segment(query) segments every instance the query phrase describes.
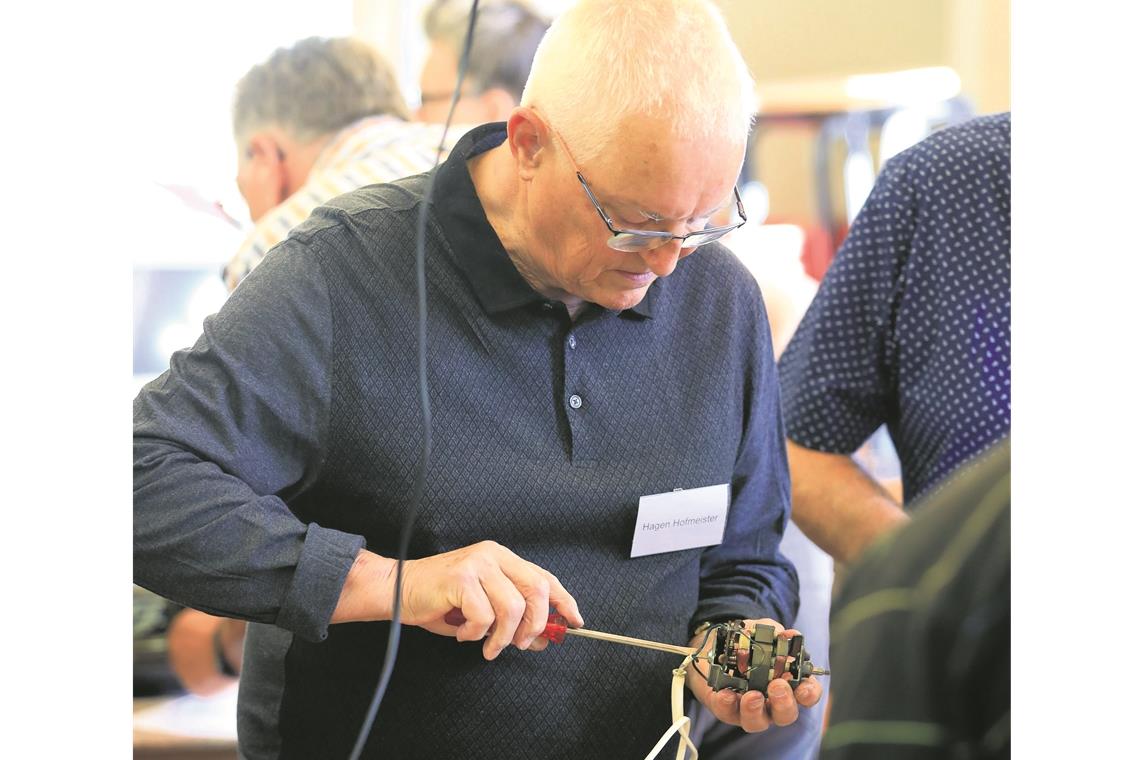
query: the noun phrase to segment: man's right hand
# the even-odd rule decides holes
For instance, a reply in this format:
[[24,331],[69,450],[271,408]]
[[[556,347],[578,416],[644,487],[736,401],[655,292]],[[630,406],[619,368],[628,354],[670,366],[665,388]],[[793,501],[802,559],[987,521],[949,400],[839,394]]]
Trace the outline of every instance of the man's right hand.
[[[460,642],[484,639],[483,656],[490,661],[511,643],[520,648],[543,649],[546,641],[537,637],[545,629],[551,605],[576,628],[584,624],[575,601],[554,575],[492,541],[485,541],[449,552],[406,562],[404,568],[401,618],[403,623],[419,626],[439,635],[455,636]],[[355,620],[391,620],[396,561],[362,550],[350,571],[332,619],[334,623]],[[443,618],[457,607],[466,620],[458,626],[447,623]]]

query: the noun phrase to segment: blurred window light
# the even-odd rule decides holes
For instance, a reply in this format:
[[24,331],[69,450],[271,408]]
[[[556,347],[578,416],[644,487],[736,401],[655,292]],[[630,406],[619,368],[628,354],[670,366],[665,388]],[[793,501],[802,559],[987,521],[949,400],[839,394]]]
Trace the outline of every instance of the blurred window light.
[[860,150],[849,153],[844,160],[844,180],[843,184],[848,225],[852,224],[858,213],[869,196],[874,184],[876,174],[871,154],[866,150]]
[[957,73],[950,67],[926,67],[884,73],[855,75],[847,78],[845,88],[846,95],[853,99],[898,104],[942,101],[955,97],[961,92],[961,80]]
[[930,133],[930,115],[925,109],[903,108],[890,115],[885,121],[880,131],[879,144],[879,158],[880,166],[895,155],[916,144]]
[[227,298],[226,289],[215,267],[189,267],[178,269],[136,268],[134,272],[134,314],[133,373],[138,383],[146,382],[167,369],[171,355],[176,351],[193,345],[201,333],[204,319],[218,310]]
[[766,221],[770,210],[770,195],[766,186],[758,180],[753,179],[746,182],[741,186],[740,190],[742,201],[748,213],[749,223],[753,225],[762,224]]

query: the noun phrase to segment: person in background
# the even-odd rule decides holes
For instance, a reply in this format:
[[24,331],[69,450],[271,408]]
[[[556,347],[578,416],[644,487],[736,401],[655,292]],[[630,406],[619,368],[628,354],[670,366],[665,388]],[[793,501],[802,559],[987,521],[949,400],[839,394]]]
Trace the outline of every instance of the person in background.
[[358,39],[311,37],[275,51],[267,60],[253,67],[236,85],[233,108],[233,130],[238,153],[237,185],[248,205],[254,228],[227,265],[223,276],[231,291],[291,229],[308,217],[313,209],[336,196],[365,185],[389,181],[430,169],[434,165],[441,135],[439,128],[408,121],[409,112],[389,64],[371,45]]
[[[463,125],[474,125],[505,120],[519,102],[538,46],[549,25],[549,21],[519,0],[493,0],[480,3],[466,73],[452,122]],[[456,85],[459,63],[467,31],[471,3],[467,0],[435,0],[424,16],[424,30],[430,46],[420,77],[421,104],[415,115],[421,121],[442,123],[446,119]]]
[[[321,206],[255,269],[214,317],[194,348],[174,354],[169,371],[143,389],[135,401],[135,574],[139,585],[216,614],[251,620],[238,704],[275,713],[278,734],[254,749],[238,724],[244,756],[341,756],[352,747],[376,687],[393,611],[392,584],[400,528],[408,517],[422,443],[417,353],[416,222],[426,208],[427,352],[434,443],[405,575],[400,655],[364,755],[436,756],[461,750],[499,758],[642,757],[670,724],[669,676],[678,663],[672,654],[574,642],[537,655],[550,606],[580,625],[661,641],[702,643],[707,624],[737,618],[780,626],[797,611],[795,570],[776,550],[791,507],[776,369],[760,290],[739,261],[715,242],[747,217],[735,187],[756,105],[754,83],[718,9],[706,0],[584,0],[560,16],[541,43],[522,101],[506,122],[483,125],[465,134],[436,173],[360,188]],[[768,693],[716,693],[692,670],[688,689],[718,717],[753,731],[780,730],[820,699],[817,680],[769,682]],[[687,529],[645,556],[630,557],[641,497],[654,495],[687,503],[694,520],[723,523],[717,539],[686,545]],[[292,635],[278,692],[253,694],[244,688],[261,657],[251,640],[265,627]],[[737,214],[727,227],[709,227],[710,217],[727,205]]]
[[792,479],[794,520],[813,541],[840,562],[851,563],[876,537],[907,520],[904,509],[858,467],[849,457],[880,425],[886,424],[901,463],[904,503],[920,498],[954,469],[1010,433],[1010,113],[982,117],[941,130],[888,161],[781,360],[780,373]]
[[913,519],[866,550],[850,570],[835,605],[832,624],[835,643],[828,727],[823,739],[823,760],[874,760],[891,757],[984,760],[1010,757],[1011,533],[1010,442],[1007,438],[961,468],[913,509]]
[[[841,564],[853,563],[876,538],[907,522],[906,507],[933,490],[947,474],[1009,434],[1010,426],[1010,116],[1007,112],[943,129],[888,161],[778,365],[793,491],[793,520],[802,533]],[[902,465],[902,501],[867,473],[852,455],[884,424]],[[828,596],[806,593],[826,579],[811,566],[798,563],[804,592],[796,627],[804,632],[810,652],[824,656],[827,639]],[[787,757],[814,757],[815,744],[809,748]],[[742,755],[713,753],[711,758],[736,758]],[[720,726],[712,727],[714,737],[726,733]]]

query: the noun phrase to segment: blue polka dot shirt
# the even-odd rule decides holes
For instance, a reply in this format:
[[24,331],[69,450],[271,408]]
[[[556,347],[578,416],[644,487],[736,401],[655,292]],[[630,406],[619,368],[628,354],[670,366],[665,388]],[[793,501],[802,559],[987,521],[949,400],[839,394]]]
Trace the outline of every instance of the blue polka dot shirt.
[[901,461],[905,501],[910,503],[963,463],[1008,434],[1010,420],[1010,114],[979,118],[942,130],[888,161],[779,364],[781,388],[788,437],[802,446],[824,452],[851,454],[882,424],[886,424]]

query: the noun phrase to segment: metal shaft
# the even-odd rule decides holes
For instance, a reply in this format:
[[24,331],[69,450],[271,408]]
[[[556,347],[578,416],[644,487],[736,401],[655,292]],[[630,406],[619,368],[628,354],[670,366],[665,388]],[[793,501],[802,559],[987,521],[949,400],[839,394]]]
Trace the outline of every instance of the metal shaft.
[[580,628],[574,628],[566,627],[567,634],[607,641],[614,643],[662,651],[682,655],[689,655],[697,651],[695,648],[663,643]]

